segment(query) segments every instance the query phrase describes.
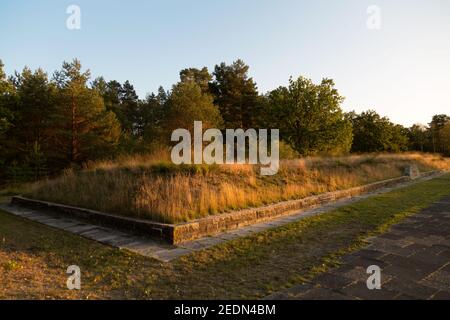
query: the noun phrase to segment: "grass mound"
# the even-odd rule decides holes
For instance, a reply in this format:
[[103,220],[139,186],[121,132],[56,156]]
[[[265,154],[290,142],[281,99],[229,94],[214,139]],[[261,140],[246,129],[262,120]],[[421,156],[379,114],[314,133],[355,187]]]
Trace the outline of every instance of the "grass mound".
[[422,171],[450,168],[450,161],[435,155],[413,154],[383,154],[381,155],[357,155],[342,157],[320,157],[281,161],[279,173],[273,176],[260,176],[258,167],[249,165],[224,165],[176,166],[161,158],[138,156],[88,164],[84,170],[78,172],[68,171],[59,177],[37,183],[26,196],[38,199],[156,221],[168,223],[183,222],[213,214],[305,197],[310,195],[349,188],[381,180],[402,176],[406,165],[415,164]]

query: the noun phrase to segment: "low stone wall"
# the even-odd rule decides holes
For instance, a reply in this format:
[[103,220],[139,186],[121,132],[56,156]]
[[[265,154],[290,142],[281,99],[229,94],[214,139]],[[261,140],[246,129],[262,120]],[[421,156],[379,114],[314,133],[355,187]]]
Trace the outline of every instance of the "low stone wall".
[[[18,196],[13,197],[11,202],[21,206],[40,209],[61,217],[61,215],[72,217],[94,223],[162,239],[172,244],[177,244],[222,232],[261,222],[267,221],[277,217],[289,215],[299,210],[321,205],[340,199],[349,198],[382,188],[389,187],[412,180],[409,175],[397,178],[381,181],[370,184],[339,191],[331,192],[296,200],[285,201],[261,207],[247,209],[215,215],[180,224],[167,224],[152,222],[147,220],[130,218],[102,212],[26,198]],[[433,171],[419,174],[415,178],[429,176],[437,173]]]
[[43,210],[47,213],[59,218],[64,217],[70,217],[102,226],[106,226],[155,238],[163,239],[170,243],[174,243],[175,241],[173,237],[175,225],[169,224],[158,223],[147,220],[131,218],[112,214],[105,213],[93,210],[70,206],[33,199],[26,198],[19,196],[14,196],[11,200],[12,204],[28,208]]
[[[174,239],[179,243],[230,230],[253,224],[270,220],[276,217],[285,216],[293,213],[299,210],[321,205],[337,200],[350,198],[379,189],[392,186],[413,180],[410,176],[406,176],[377,182],[344,190],[330,192],[314,196],[310,196],[302,199],[286,201],[256,208],[252,208],[233,212],[220,214],[203,218],[182,224],[176,225]],[[437,173],[433,171],[416,175],[415,178],[428,176]]]

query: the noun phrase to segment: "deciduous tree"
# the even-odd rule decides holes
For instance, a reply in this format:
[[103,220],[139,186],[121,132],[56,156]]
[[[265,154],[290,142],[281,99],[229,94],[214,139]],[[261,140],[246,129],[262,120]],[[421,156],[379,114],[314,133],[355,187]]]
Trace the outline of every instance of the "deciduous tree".
[[288,142],[296,151],[302,155],[316,154],[322,152],[348,152],[350,148],[352,139],[351,123],[345,116],[340,106],[343,100],[335,88],[332,80],[328,79],[323,79],[321,83],[316,85],[310,80],[300,76],[297,80],[290,79],[289,87],[281,87],[273,91],[268,95],[269,117],[272,121],[275,128],[279,128],[282,139]]
[[438,115],[434,115],[429,125],[430,129],[432,144],[433,152],[444,152],[445,150],[445,145],[442,136],[442,130],[446,124],[450,121],[450,117],[445,114],[440,114]]
[[222,128],[223,124],[222,118],[218,109],[213,102],[213,98],[208,94],[203,93],[200,87],[193,81],[187,81],[185,82],[180,82],[173,87],[167,102],[167,112],[164,122],[164,126],[167,131],[166,136],[168,141],[170,141],[170,134],[174,129],[183,128],[192,131],[193,129],[194,121],[203,121],[203,128]]

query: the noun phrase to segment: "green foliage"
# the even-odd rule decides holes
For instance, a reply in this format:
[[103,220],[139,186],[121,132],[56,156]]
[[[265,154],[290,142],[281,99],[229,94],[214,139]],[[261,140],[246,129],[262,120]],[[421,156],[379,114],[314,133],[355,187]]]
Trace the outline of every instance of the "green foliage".
[[441,132],[441,136],[443,148],[442,152],[447,156],[450,156],[450,121],[449,121],[442,127]]
[[24,68],[22,72],[16,74],[13,80],[15,88],[15,96],[14,103],[10,103],[10,110],[15,114],[13,124],[7,134],[15,139],[9,139],[5,142],[5,146],[8,150],[8,157],[13,158],[21,162],[25,161],[28,154],[28,150],[31,150],[36,143],[40,149],[47,153],[51,149],[52,143],[51,137],[54,135],[54,130],[52,118],[56,111],[54,103],[55,93],[55,85],[49,82],[47,75],[41,68],[33,72],[29,68]]
[[449,116],[443,114],[434,116],[428,127],[416,125],[408,129],[393,123],[373,111],[343,114],[340,106],[343,100],[331,79],[325,79],[319,84],[314,84],[311,80],[301,77],[296,80],[291,79],[288,87],[281,87],[265,95],[259,95],[254,80],[248,76],[249,67],[240,59],[229,65],[222,63],[216,66],[211,75],[207,68],[186,68],[180,72],[180,81],[168,92],[161,87],[140,101],[131,82],[106,81],[103,77],[98,77],[89,86],[90,71],[82,71],[80,62],[76,59],[69,63],[64,62],[61,70],[56,72],[51,80],[41,68],[33,71],[27,67],[7,78],[0,59],[0,179],[33,180],[48,174],[55,174],[68,167],[81,167],[84,162],[101,158],[113,158],[118,154],[147,153],[170,145],[170,131],[179,128],[191,129],[195,120],[203,121],[204,128],[279,128],[281,135],[280,154],[283,159],[315,154],[337,154],[349,152],[371,152],[386,151],[397,152],[412,150],[450,154]]
[[115,114],[111,111],[107,111],[105,107],[104,101],[97,90],[89,88],[86,83],[90,76],[89,71],[81,72],[81,65],[77,59],[70,63],[64,63],[62,70],[56,73],[55,80],[59,90],[57,96],[56,101],[57,111],[53,118],[55,121],[54,126],[56,129],[56,137],[54,145],[63,159],[69,162],[78,163],[101,156],[107,152],[118,143],[121,131],[120,124]]
[[369,110],[360,114],[350,113],[349,118],[350,116],[353,126],[353,137],[352,152],[379,152],[388,151],[392,152],[407,151],[409,142],[408,137],[408,130],[401,126],[391,123],[388,118],[382,117],[373,110]]
[[88,87],[89,71],[81,73],[81,65],[77,59],[70,63],[64,63],[61,71],[56,72],[53,79],[49,80],[46,73],[40,68],[33,72],[26,66],[22,71],[7,79],[0,67],[0,142],[2,169],[0,175],[4,178],[18,181],[39,179],[49,173],[55,173],[73,163],[79,165],[88,159],[96,159],[114,151],[121,132],[120,125],[113,111],[106,111],[103,100],[99,93],[101,82],[97,83],[98,88],[94,89]]
[[4,137],[5,132],[11,127],[12,117],[13,119],[12,113],[6,108],[0,106],[0,140],[3,136]]
[[448,147],[448,143],[446,146],[446,141],[443,135],[443,130],[446,124],[450,122],[450,117],[445,114],[441,114],[433,116],[431,123],[429,124],[430,130],[432,150],[434,152],[439,152],[444,153]]
[[300,157],[300,154],[293,149],[289,144],[283,141],[280,141],[279,144],[279,155],[280,159],[296,159]]
[[427,128],[423,125],[419,124],[414,124],[408,131],[409,145],[409,149],[424,152],[427,146],[427,143],[429,139],[429,133]]
[[214,97],[214,102],[219,108],[225,124],[226,128],[243,128],[245,129],[253,127],[256,122],[258,95],[257,89],[253,79],[248,77],[248,71],[249,67],[241,60],[237,60],[228,66],[224,63],[215,66],[214,79],[210,85],[210,90]]
[[119,121],[124,134],[131,136],[136,136],[138,132],[136,128],[139,116],[139,100],[134,88],[128,80],[122,85],[116,81],[112,81],[106,82],[101,76],[93,81],[92,88],[98,92],[103,98],[106,110],[114,112]]
[[409,141],[408,136],[409,130],[400,125],[394,125],[394,123],[391,127],[391,136],[389,150],[387,151],[396,152],[408,151]]
[[194,121],[203,121],[203,129],[210,128],[221,128],[223,125],[223,121],[218,108],[213,103],[213,98],[208,94],[203,93],[200,87],[193,81],[183,81],[185,82],[180,82],[174,86],[167,102],[168,108],[164,124],[167,134],[167,140],[170,141],[170,134],[174,129],[183,128],[193,131]]
[[[8,108],[8,106],[11,95],[13,95],[13,88],[10,83],[6,78],[6,74],[5,74],[3,69],[4,65],[0,59],[0,143],[4,135],[7,130],[11,127],[13,118],[13,113]],[[1,150],[1,144],[0,146],[0,152]]]
[[48,174],[47,161],[45,154],[41,150],[40,146],[36,141],[31,147],[27,149],[23,158],[21,162],[19,162],[15,159],[8,165],[6,167],[6,178],[14,183],[28,181],[32,180],[36,181],[44,177]]
[[205,67],[200,70],[195,68],[191,68],[185,69],[180,72],[180,81],[183,82],[195,82],[201,89],[202,93],[210,93],[209,86],[210,81],[212,80],[212,76],[211,75],[206,67]]
[[161,87],[160,87],[157,94],[148,95],[145,101],[141,102],[140,107],[140,115],[137,127],[143,139],[146,144],[151,144],[168,143],[162,139],[164,130],[163,125],[164,119],[167,119],[167,108],[168,93]]
[[281,87],[269,93],[268,98],[268,117],[271,121],[272,127],[280,129],[282,139],[288,142],[299,154],[304,155],[316,154],[323,152],[347,152],[350,148],[352,138],[350,121],[345,116],[341,109],[340,105],[343,99],[334,87],[333,81],[329,79],[324,79],[319,85],[315,85],[311,80],[301,77],[296,80],[290,79],[289,87]]
[[36,140],[31,149],[29,154],[27,163],[29,164],[32,170],[34,180],[37,180],[47,175],[47,162],[45,154],[42,151],[40,146]]

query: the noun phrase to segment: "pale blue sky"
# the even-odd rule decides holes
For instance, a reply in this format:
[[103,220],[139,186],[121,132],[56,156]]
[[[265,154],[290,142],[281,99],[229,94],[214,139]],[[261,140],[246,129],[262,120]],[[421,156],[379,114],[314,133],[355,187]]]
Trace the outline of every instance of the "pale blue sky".
[[[56,0],[20,0],[10,1],[0,0],[0,56],[9,74],[27,65],[32,68],[42,67],[50,73],[60,68],[62,61],[78,57],[94,76],[103,75],[107,80],[130,81],[141,97],[162,85],[167,89],[178,80],[178,73],[182,68],[207,66],[212,71],[215,64],[223,61],[229,63],[240,57],[250,66],[250,73],[262,93],[287,83],[289,77],[303,75],[317,81],[324,77],[333,78],[341,94],[346,97],[343,109],[360,111],[372,108],[394,121],[408,126],[416,122],[427,123],[433,114],[450,112],[450,1],[444,0],[342,0],[338,1],[326,0],[305,1],[295,0],[160,0],[156,1]],[[81,30],[67,30],[66,25],[66,8],[73,3],[81,8]],[[367,15],[366,11],[369,5],[378,5],[381,10],[381,31],[370,30],[366,27]]]

